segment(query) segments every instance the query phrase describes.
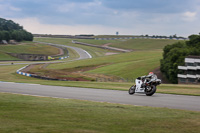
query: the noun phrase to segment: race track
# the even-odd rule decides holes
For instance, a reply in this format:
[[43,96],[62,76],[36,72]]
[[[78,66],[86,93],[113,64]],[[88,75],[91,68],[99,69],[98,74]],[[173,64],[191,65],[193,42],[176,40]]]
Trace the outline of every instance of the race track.
[[148,96],[140,94],[129,95],[127,91],[106,90],[98,89],[81,88],[71,87],[49,86],[45,85],[31,84],[18,83],[6,82],[0,82],[0,92],[14,93],[19,94],[24,94],[28,95],[39,96],[54,97],[59,98],[76,99],[93,101],[102,102],[106,102],[124,104],[143,106],[162,107],[170,108],[175,109],[179,109],[196,111],[200,111],[200,97],[198,96],[191,96],[177,95],[163,94],[159,94],[157,93],[152,96]]
[[[24,94],[36,96],[43,96],[61,98],[78,99],[83,100],[87,100],[101,102],[108,102],[113,103],[126,104],[142,106],[163,107],[177,109],[200,111],[200,97],[198,96],[187,96],[179,95],[159,94],[157,93],[152,96],[141,95],[139,94],[129,95],[127,91],[106,90],[85,88],[67,87],[51,86],[32,84],[17,83],[7,82],[0,82],[0,92],[15,93],[20,94]],[[80,56],[80,57],[74,60],[79,60],[83,59],[92,58],[91,55],[82,49],[74,47],[57,44],[46,43],[44,44],[66,47],[74,49]],[[34,62],[29,62],[31,63],[23,63],[26,64],[34,64]],[[0,64],[1,65],[11,65],[6,63],[4,64]],[[15,66],[17,64],[24,64],[15,62]],[[39,62],[42,63],[47,63],[45,62]]]

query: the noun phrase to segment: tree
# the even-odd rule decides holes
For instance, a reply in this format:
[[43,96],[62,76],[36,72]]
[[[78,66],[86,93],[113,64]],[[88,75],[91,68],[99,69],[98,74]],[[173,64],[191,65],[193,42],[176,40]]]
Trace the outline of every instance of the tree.
[[10,33],[7,31],[3,31],[1,32],[2,36],[2,40],[10,41],[8,40],[10,40]]
[[160,66],[161,73],[162,71],[166,77],[173,83],[177,83],[178,81],[177,74],[178,74],[180,70],[178,70],[178,66],[184,65],[184,60],[186,56],[191,55],[200,55],[200,35],[193,35],[189,36],[189,38],[190,40],[186,42],[182,42],[174,43],[175,44],[165,46],[163,50],[163,59],[161,59],[160,64],[161,68]]
[[33,35],[29,32],[27,32],[27,31],[23,29],[23,27],[16,23],[11,20],[6,20],[2,18],[0,18],[0,41],[5,40],[9,41],[11,39],[15,40],[19,42],[24,40],[27,41],[32,41],[33,39]]

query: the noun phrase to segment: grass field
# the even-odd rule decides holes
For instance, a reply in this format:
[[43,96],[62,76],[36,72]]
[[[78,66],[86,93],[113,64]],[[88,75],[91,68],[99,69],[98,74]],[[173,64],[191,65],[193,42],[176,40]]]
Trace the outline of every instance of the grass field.
[[4,61],[15,60],[17,61],[21,59],[19,59],[14,57],[7,54],[3,52],[2,53],[0,49],[0,61]]
[[19,60],[14,57],[10,56],[7,54],[5,53],[17,53],[34,54],[38,54],[51,55],[55,55],[60,53],[59,49],[56,48],[51,46],[41,44],[30,42],[25,42],[23,43],[22,43],[18,45],[0,45],[0,60]]
[[200,112],[187,111],[163,108],[143,107],[117,104],[101,103],[85,101],[65,99],[45,98],[28,96],[7,94],[5,93],[0,93],[0,133],[36,133],[50,133],[54,132],[63,133],[103,133],[108,132],[119,133],[123,132],[130,133],[134,132],[135,133],[147,132],[150,133],[169,133],[173,132],[180,133],[186,132],[191,133],[191,132],[196,133],[200,132]]
[[138,50],[158,50],[156,49],[162,50],[164,47],[165,46],[169,44],[172,44],[179,41],[175,40],[163,39],[129,39],[131,40],[127,40],[122,42],[114,43],[111,45],[110,46],[114,47],[127,49]]
[[126,39],[110,40],[97,40],[81,39],[77,40],[76,38],[77,41],[91,44],[98,45],[111,44],[108,46],[119,48],[125,49],[138,50],[154,50],[158,49],[160,50],[164,48],[164,46],[169,45],[167,44],[172,44],[176,42],[178,42],[178,40],[161,39]]
[[148,72],[153,70],[158,67],[159,67],[159,62],[162,53],[159,51],[150,51],[142,52],[137,51],[137,52],[126,53],[122,54],[101,57],[85,60],[70,62],[55,64],[48,65],[45,69],[39,69],[40,67],[39,68],[30,70],[30,72],[36,73],[40,75],[58,76],[60,75],[61,77],[66,76],[78,76],[82,75],[82,78],[91,78],[91,80],[101,77],[103,78],[106,77],[108,78],[110,75],[110,78],[116,77],[121,78],[129,78],[134,79],[138,77],[139,76],[148,74]]

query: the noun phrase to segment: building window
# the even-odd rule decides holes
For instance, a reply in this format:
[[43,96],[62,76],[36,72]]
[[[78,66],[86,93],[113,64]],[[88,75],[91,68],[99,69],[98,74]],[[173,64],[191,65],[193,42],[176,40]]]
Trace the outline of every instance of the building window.
[[186,74],[186,71],[184,70],[180,70],[179,68],[178,73],[181,74]]
[[191,83],[195,83],[196,81],[196,79],[192,78],[188,78],[188,82]]
[[200,66],[200,63],[197,63],[197,66]]
[[186,83],[186,78],[179,78],[179,81],[182,83]]
[[195,66],[195,64],[193,63],[186,63],[186,66]]
[[200,75],[200,70],[197,70],[197,74]]
[[196,71],[192,70],[188,70],[187,73],[187,74],[196,75]]

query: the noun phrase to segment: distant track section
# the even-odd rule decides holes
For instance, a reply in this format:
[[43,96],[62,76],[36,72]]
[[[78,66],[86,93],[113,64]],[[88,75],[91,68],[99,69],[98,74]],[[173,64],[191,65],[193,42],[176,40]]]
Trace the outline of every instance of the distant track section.
[[72,39],[72,43],[84,45],[94,47],[105,49],[107,49],[120,52],[131,52],[131,50],[123,49],[117,48],[106,46],[100,46],[92,44],[91,44],[80,42],[73,40]]
[[74,49],[79,55],[80,57],[77,59],[74,60],[78,60],[92,58],[92,56],[86,51],[80,48],[75,47],[71,46],[69,46],[58,44],[48,43],[46,42],[34,41],[35,42],[44,44],[53,46],[62,47]]
[[[61,47],[70,48],[74,50],[79,54],[79,58],[77,58],[69,61],[79,60],[92,58],[92,56],[86,51],[80,48],[69,46],[58,44],[49,43],[45,42],[33,41],[35,42],[44,44],[54,46]],[[30,64],[37,64],[52,63],[62,63],[67,61],[50,61],[46,62],[44,61],[30,62],[20,63],[24,61],[7,61],[8,62],[2,63],[1,62],[0,66],[10,65],[16,65],[25,64],[23,65]],[[13,63],[11,64],[10,62],[11,62]]]

